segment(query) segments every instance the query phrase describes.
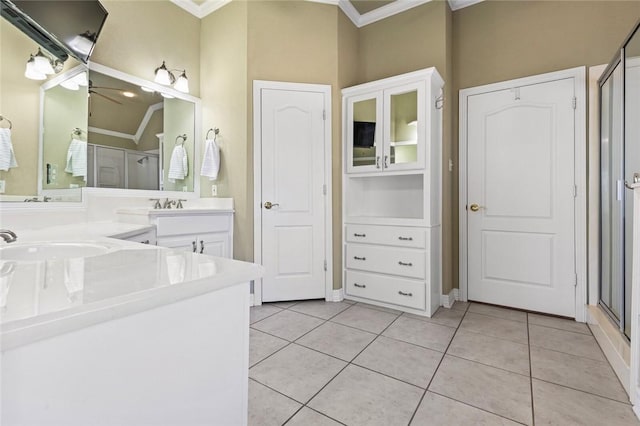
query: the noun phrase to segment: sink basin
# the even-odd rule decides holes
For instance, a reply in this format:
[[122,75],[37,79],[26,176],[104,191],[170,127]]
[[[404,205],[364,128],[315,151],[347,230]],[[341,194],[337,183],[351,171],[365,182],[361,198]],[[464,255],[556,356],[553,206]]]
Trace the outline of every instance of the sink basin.
[[64,260],[63,259],[90,257],[106,253],[113,250],[112,246],[98,243],[70,242],[38,242],[36,243],[23,243],[6,245],[0,248],[0,259],[4,260],[25,261]]

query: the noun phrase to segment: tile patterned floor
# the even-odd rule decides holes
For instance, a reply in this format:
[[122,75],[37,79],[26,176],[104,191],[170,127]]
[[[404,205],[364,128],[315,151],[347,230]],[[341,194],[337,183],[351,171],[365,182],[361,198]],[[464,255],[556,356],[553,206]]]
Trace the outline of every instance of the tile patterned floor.
[[456,303],[452,309],[441,308],[431,319],[360,303],[344,302],[305,301],[267,304],[251,308],[249,408],[249,424],[257,426],[282,425],[518,425],[640,425],[633,413],[626,394],[587,326],[573,321],[474,303]]

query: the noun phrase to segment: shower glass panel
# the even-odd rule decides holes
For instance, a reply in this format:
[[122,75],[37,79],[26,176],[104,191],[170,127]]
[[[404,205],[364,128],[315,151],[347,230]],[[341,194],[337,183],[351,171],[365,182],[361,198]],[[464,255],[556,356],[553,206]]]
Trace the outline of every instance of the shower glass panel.
[[[630,183],[640,180],[640,123],[638,119],[640,115],[640,31],[636,30],[625,46],[624,51],[625,74],[624,81],[624,180]],[[633,220],[633,192],[625,189],[624,212],[624,243],[625,309],[624,333],[629,337],[631,336],[631,285]]]
[[623,199],[624,195],[623,176],[623,127],[622,110],[623,66],[619,63],[601,84],[601,207],[601,260],[600,303],[620,325],[622,321],[624,289],[623,224]]

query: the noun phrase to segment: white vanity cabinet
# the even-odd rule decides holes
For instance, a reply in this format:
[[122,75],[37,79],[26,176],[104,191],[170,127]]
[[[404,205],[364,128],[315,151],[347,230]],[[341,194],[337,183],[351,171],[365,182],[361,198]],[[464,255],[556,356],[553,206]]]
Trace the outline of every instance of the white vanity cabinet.
[[179,209],[123,209],[118,211],[118,216],[121,221],[136,223],[147,223],[155,226],[156,240],[158,246],[221,257],[232,258],[233,254],[233,209],[193,208]]
[[343,180],[344,265],[343,286],[346,298],[401,310],[430,317],[440,305],[441,285],[441,170],[442,89],[444,82],[434,67],[423,70],[343,89],[343,145],[345,158]]
[[157,244],[160,246],[216,256],[231,258],[233,253],[232,246],[233,213],[225,211],[211,212],[213,211],[199,212],[195,210],[187,212],[175,210],[175,215],[168,214],[156,215],[153,220],[157,231]]

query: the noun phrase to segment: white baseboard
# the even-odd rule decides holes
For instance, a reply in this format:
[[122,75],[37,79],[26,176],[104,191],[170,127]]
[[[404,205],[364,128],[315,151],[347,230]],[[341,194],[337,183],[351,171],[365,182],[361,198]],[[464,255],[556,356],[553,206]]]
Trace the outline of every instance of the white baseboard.
[[456,287],[449,292],[450,293],[445,295],[441,295],[441,301],[440,305],[446,308],[451,308],[456,300],[458,300],[459,296],[459,291]]
[[332,291],[332,295],[330,300],[327,301],[339,302],[343,300],[344,300],[344,292],[343,288],[339,288],[341,289],[335,289]]

